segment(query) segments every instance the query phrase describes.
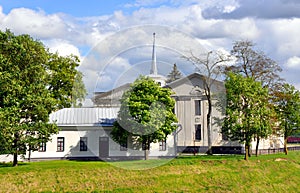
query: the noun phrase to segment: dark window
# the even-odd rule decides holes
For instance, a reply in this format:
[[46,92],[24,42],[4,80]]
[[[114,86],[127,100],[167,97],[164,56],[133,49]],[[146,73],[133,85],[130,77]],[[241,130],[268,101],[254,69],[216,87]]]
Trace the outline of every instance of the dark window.
[[150,150],[150,145],[147,141],[143,141],[142,144],[142,150]]
[[225,134],[227,133],[222,132],[221,135],[222,133],[222,140],[226,140],[227,142],[228,138],[229,137]]
[[199,124],[200,125],[195,125],[195,140],[201,140],[201,125]]
[[195,100],[195,115],[201,115],[201,100]]
[[88,138],[86,137],[80,137],[80,151],[87,151],[88,147],[87,149],[87,142]]
[[159,151],[166,151],[166,139],[162,140],[159,142]]
[[120,151],[127,151],[127,142],[123,142],[125,143],[120,143]]
[[64,150],[64,137],[58,137],[57,140],[57,151],[59,152],[63,152]]
[[40,142],[38,149],[39,152],[45,152],[46,150],[46,142]]

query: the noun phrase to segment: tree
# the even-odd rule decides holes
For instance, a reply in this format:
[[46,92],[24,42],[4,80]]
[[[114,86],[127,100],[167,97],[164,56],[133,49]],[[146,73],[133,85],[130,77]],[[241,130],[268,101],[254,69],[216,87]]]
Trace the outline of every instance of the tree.
[[78,71],[75,76],[75,80],[74,81],[71,99],[72,99],[72,106],[75,107],[82,107],[82,102],[83,102],[86,95],[87,95],[87,90],[86,92],[85,86],[82,81],[83,75],[82,73]]
[[174,99],[170,97],[172,93],[169,89],[161,87],[150,78],[141,76],[131,85],[129,90],[124,93],[121,99],[121,107],[111,133],[112,138],[117,142],[121,144],[126,143],[128,140],[133,141],[135,140],[143,144],[143,148],[145,151],[145,159],[148,159],[148,154],[150,143],[166,139],[168,135],[172,133],[177,127],[173,123],[177,122],[177,118],[172,111],[174,107],[175,103]]
[[207,119],[207,123],[206,128],[207,126],[208,144],[208,149],[207,153],[212,155],[212,146],[211,125],[211,116],[213,103],[213,99],[212,88],[215,83],[216,79],[222,74],[223,65],[231,60],[230,56],[226,55],[225,54],[218,51],[209,51],[211,52],[207,52],[204,56],[196,57],[191,51],[190,56],[183,56],[185,59],[195,65],[197,71],[204,75],[202,80],[203,84],[204,92],[208,102],[208,111],[206,119]]
[[260,133],[264,133],[264,135],[267,135],[271,128],[268,123],[268,119],[263,119],[270,113],[267,105],[269,104],[264,100],[268,95],[268,90],[262,87],[261,83],[254,81],[254,79],[250,77],[244,77],[239,74],[229,73],[225,83],[227,100],[226,113],[223,124],[222,131],[231,140],[237,140],[241,143],[245,143],[245,160],[248,160],[251,142],[254,136]]
[[286,156],[288,153],[287,142],[287,138],[292,135],[300,131],[300,93],[299,91],[295,89],[295,87],[287,83],[282,86],[280,90],[275,93],[277,101],[276,102],[276,110],[279,117],[278,122],[279,120],[279,125],[284,136],[284,149]]
[[[238,73],[246,77],[251,77],[254,81],[258,81],[262,83],[263,87],[268,88],[269,94],[268,98],[269,102],[269,109],[274,111],[274,105],[272,105],[273,93],[280,87],[282,80],[279,75],[282,70],[280,66],[273,60],[265,55],[262,51],[255,51],[253,42],[249,41],[236,41],[233,46],[231,53],[236,59],[236,64],[226,67],[225,72],[233,72]],[[267,138],[266,133],[262,132],[263,133],[257,133],[255,136],[257,144],[256,145],[256,154],[257,156],[260,138]],[[265,123],[270,123],[270,119],[276,119],[276,115],[272,112],[269,117],[264,117],[263,121],[264,120],[268,119],[268,121],[262,123],[261,127],[266,127]]]
[[246,77],[252,77],[256,81],[260,81],[264,87],[269,87],[267,88],[271,89],[277,86],[282,80],[279,74],[282,70],[280,66],[273,60],[267,56],[261,51],[255,51],[253,42],[249,41],[236,41],[233,46],[231,53],[236,59],[236,63],[233,65],[227,67],[226,70],[232,72],[239,73]]
[[51,135],[58,132],[56,124],[49,123],[49,114],[54,111],[71,105],[71,98],[74,79],[78,72],[76,69],[78,62],[77,57],[73,56],[65,57],[61,57],[56,54],[51,54],[44,46],[41,42],[34,40],[28,35],[22,35],[16,36],[8,30],[5,32],[0,32],[0,119],[1,123],[0,128],[0,153],[13,154],[14,158],[13,162],[13,166],[18,165],[18,155],[27,153],[25,151],[35,151],[42,142],[46,142],[50,140]]
[[181,78],[182,76],[181,72],[177,69],[177,67],[176,62],[173,66],[172,71],[167,75],[167,79],[168,78],[166,82],[169,83]]

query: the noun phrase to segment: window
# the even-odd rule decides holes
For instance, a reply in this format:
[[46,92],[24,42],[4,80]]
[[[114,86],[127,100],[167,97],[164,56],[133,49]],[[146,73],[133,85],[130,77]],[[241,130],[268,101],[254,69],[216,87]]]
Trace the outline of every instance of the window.
[[46,150],[46,142],[42,141],[43,142],[40,142],[38,149],[39,152],[45,152]]
[[63,152],[64,150],[64,137],[58,137],[57,140],[57,151],[59,152]]
[[222,134],[222,140],[226,140],[227,142],[228,138],[228,137],[225,132],[220,133]]
[[127,151],[127,142],[123,142],[125,143],[120,143],[120,151]]
[[195,100],[195,115],[201,115],[201,100]]
[[88,141],[87,137],[80,137],[80,151],[87,151],[88,147],[87,149],[87,139]]
[[201,140],[201,125],[199,124],[200,125],[195,125],[195,140]]
[[162,140],[159,142],[159,151],[166,151],[166,139]]
[[142,143],[142,150],[150,150],[150,145],[145,139]]

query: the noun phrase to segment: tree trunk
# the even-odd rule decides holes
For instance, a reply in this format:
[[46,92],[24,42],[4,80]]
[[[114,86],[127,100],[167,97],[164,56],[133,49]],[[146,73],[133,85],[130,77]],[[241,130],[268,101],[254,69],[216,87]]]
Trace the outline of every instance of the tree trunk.
[[149,158],[149,153],[150,145],[150,141],[149,136],[148,138],[145,142],[144,158],[146,160],[150,159]]
[[252,153],[251,145],[249,143],[248,148],[248,156],[251,157]]
[[146,149],[144,151],[144,159],[147,160],[149,159],[149,151],[150,150]]
[[245,155],[244,160],[248,161],[249,157],[249,145],[247,144],[245,144]]
[[31,158],[31,146],[29,146],[28,155],[28,162],[30,162]]
[[17,166],[18,164],[18,153],[17,152],[13,154],[13,167]]
[[14,139],[13,143],[14,143],[13,147],[14,151],[13,156],[13,165],[14,167],[18,165],[18,137],[19,137],[18,133],[15,133],[14,135]]
[[285,155],[288,155],[287,140],[287,138],[285,135],[284,140],[284,149]]
[[260,138],[258,135],[257,137],[256,150],[255,154],[256,152],[256,158],[258,155],[258,150],[259,146]]

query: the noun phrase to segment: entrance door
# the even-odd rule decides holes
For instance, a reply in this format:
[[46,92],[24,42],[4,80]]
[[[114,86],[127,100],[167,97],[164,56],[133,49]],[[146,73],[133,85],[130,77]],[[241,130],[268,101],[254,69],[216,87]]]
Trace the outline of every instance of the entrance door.
[[99,140],[99,157],[101,158],[105,158],[109,156],[109,138],[107,137],[100,137]]

